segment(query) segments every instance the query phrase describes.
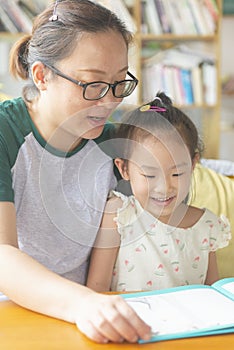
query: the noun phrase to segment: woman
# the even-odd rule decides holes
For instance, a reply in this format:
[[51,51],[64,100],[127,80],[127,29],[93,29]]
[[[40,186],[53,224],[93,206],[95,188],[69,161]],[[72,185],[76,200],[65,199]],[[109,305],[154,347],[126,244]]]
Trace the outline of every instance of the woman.
[[108,192],[117,183],[113,174],[113,161],[105,152],[112,127],[106,121],[113,110],[125,96],[129,96],[137,85],[137,80],[128,70],[128,46],[131,40],[131,35],[117,17],[108,10],[88,0],[67,0],[58,2],[44,11],[35,21],[31,35],[27,35],[18,41],[12,50],[10,64],[11,71],[14,76],[29,80],[30,84],[23,90],[23,97],[2,103],[0,109],[0,290],[15,302],[27,308],[77,324],[82,332],[95,341],[104,343],[110,341],[120,342],[124,340],[135,342],[140,337],[145,339],[149,338],[150,328],[142,322],[128,305],[118,296],[99,295],[85,287],[86,273],[90,251],[96,236]]

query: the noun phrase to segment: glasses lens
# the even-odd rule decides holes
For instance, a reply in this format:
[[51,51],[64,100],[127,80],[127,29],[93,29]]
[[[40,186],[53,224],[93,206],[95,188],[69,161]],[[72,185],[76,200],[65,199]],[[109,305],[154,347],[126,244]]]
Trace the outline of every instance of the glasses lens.
[[120,82],[115,85],[115,89],[114,91],[115,97],[120,97],[118,98],[129,96],[134,90],[137,84],[138,83],[134,80],[126,80],[121,82]]
[[94,82],[94,83],[87,84],[84,93],[84,97],[89,100],[96,100],[101,98],[106,94],[109,89],[109,85],[105,83]]

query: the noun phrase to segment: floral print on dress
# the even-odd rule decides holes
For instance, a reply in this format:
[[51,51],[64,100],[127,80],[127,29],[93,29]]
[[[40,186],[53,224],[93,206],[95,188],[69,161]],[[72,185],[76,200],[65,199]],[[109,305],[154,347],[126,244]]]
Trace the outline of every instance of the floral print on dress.
[[218,217],[207,209],[205,209],[203,214],[196,224],[189,228],[180,228],[172,227],[161,222],[143,209],[140,204],[133,196],[127,197],[120,193],[113,191],[113,196],[117,196],[121,198],[123,202],[123,206],[119,210],[115,219],[119,233],[121,237],[121,243],[113,274],[111,290],[118,291],[126,291],[159,289],[191,284],[204,284],[206,277],[208,264],[209,252],[219,249],[228,245],[231,238],[230,225],[228,220],[225,216]]

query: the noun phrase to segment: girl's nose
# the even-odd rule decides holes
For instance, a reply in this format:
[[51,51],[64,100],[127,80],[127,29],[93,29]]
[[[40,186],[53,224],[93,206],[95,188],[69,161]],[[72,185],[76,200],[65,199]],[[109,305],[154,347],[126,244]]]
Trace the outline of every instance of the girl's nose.
[[169,190],[171,187],[171,182],[169,178],[165,176],[159,176],[161,177],[157,177],[157,178],[154,185],[155,190],[159,193],[163,195],[167,194]]

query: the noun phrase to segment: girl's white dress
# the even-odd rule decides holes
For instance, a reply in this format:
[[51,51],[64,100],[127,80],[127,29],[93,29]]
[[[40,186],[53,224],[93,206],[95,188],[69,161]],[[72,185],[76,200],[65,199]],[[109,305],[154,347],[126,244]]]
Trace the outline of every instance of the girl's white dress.
[[118,291],[148,290],[168,288],[182,285],[195,284],[204,284],[207,272],[209,252],[214,251],[228,245],[231,238],[230,225],[228,220],[225,216],[218,217],[207,209],[204,210],[204,214],[196,224],[189,228],[184,229],[170,226],[161,222],[148,212],[144,211],[139,202],[132,196],[128,197],[118,192],[113,191],[111,196],[119,196],[123,201],[123,206],[118,210],[116,220],[118,231],[121,236],[121,243],[113,274],[111,290]]

